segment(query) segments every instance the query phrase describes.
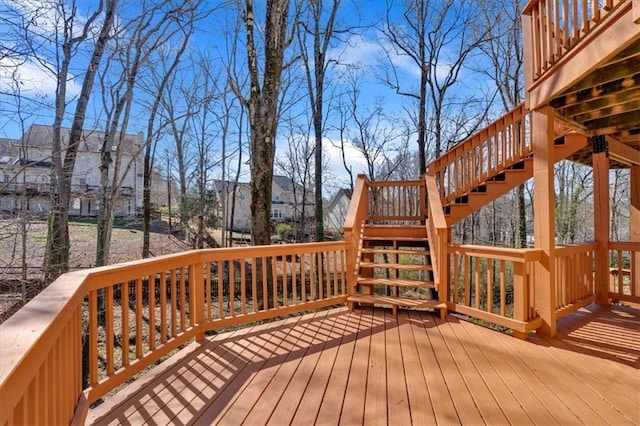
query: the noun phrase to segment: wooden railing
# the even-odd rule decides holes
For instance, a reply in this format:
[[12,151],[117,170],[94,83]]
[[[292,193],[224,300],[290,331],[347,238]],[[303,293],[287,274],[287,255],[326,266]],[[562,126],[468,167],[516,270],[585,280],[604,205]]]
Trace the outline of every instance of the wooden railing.
[[557,246],[555,251],[556,289],[556,317],[560,318],[586,305],[595,301],[595,258],[599,243],[593,242],[564,246]]
[[345,239],[347,246],[347,274],[348,292],[351,294],[356,282],[357,266],[358,259],[360,258],[360,239],[362,232],[362,227],[368,216],[368,190],[367,186],[369,182],[368,178],[364,175],[359,175],[351,199],[350,205],[345,218],[344,231]]
[[447,205],[500,173],[505,169],[518,163],[531,154],[532,148],[530,141],[530,126],[528,114],[523,103],[517,107],[458,145],[428,165],[428,174],[437,178],[438,186],[443,205]]
[[445,301],[449,300],[449,293],[447,259],[447,246],[449,242],[449,230],[445,219],[442,205],[437,186],[436,181],[434,176],[425,175],[424,177],[427,194],[428,204],[427,202],[428,214],[426,226],[427,233],[430,243],[432,264],[434,279],[439,296],[440,301]]
[[587,36],[612,13],[615,8],[629,0],[531,0],[522,13],[531,17],[531,65],[533,69],[533,78],[535,79],[541,76]]
[[424,182],[421,180],[413,181],[367,181],[368,221],[396,222],[409,221],[407,222],[422,221],[426,215],[426,196],[424,188]]
[[2,353],[0,364],[0,424],[82,424],[91,403],[193,338],[201,340],[207,331],[346,302],[346,242],[332,242],[191,251],[179,254],[65,274],[52,284],[0,327],[0,345]]
[[466,245],[448,245],[451,288],[449,302],[451,310],[513,329],[517,335],[521,336],[541,326],[534,309],[535,295],[535,276],[533,269],[536,262],[540,260],[541,251],[536,249],[516,249]]
[[636,242],[615,242],[611,241],[608,243],[610,258],[610,274],[609,297],[614,300],[640,303],[640,243]]

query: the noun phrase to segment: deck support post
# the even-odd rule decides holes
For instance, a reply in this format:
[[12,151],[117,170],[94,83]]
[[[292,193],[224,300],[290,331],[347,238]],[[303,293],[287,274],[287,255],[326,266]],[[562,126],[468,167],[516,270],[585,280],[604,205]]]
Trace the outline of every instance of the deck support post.
[[556,302],[555,225],[554,150],[554,113],[552,108],[544,107],[531,112],[531,128],[533,152],[533,172],[534,194],[533,200],[534,216],[534,231],[535,247],[542,250],[541,258],[535,265],[536,282],[534,307],[543,322],[537,332],[547,336],[554,336],[556,332]]
[[[630,232],[630,242],[640,242],[640,165],[631,165],[630,182],[630,222],[629,226]],[[636,277],[640,275],[640,255],[636,255],[634,264],[632,266],[632,271],[635,271]],[[640,295],[640,280],[636,280],[637,281],[632,283],[636,291],[631,294]],[[638,5],[638,12],[640,15],[640,5]]]
[[595,280],[596,302],[605,305],[609,304],[609,259],[608,244],[610,236],[609,182],[609,161],[606,140],[604,136],[596,136],[591,138],[593,150],[594,199],[594,235],[595,239],[599,244],[595,257]]

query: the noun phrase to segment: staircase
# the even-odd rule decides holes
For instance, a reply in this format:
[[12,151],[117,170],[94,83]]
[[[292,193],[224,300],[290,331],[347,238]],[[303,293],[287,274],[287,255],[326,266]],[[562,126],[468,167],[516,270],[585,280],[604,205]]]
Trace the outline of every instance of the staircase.
[[[496,121],[461,143],[437,159],[428,166],[428,174],[437,177],[438,185],[444,213],[449,227],[530,179],[533,175],[533,153],[530,139],[524,136],[530,133],[528,114],[522,104]],[[587,148],[587,136],[564,130],[554,138],[554,162],[573,157]]]
[[425,225],[381,225],[362,222],[356,270],[357,276],[354,287],[347,300],[351,310],[355,304],[390,307],[395,315],[398,307],[421,309],[439,309],[443,318],[446,314],[446,304],[438,301]]
[[[523,104],[429,164],[427,179],[399,182],[369,182],[364,175],[359,177],[345,225],[345,237],[351,244],[356,258],[350,273],[352,277],[347,301],[351,310],[356,305],[367,305],[390,307],[395,313],[399,307],[439,310],[443,318],[447,311],[446,296],[439,299],[438,282],[448,280],[433,273],[438,266],[436,260],[437,243],[430,245],[427,228],[436,239],[427,211],[444,213],[439,240],[445,241],[442,249],[446,251],[446,229],[470,214],[525,182],[533,176],[533,152],[530,140],[529,120]],[[571,157],[587,147],[587,137],[576,133],[565,131],[556,135],[553,152],[554,162]],[[426,190],[427,181],[432,182],[429,195]],[[431,192],[438,193],[434,201]]]

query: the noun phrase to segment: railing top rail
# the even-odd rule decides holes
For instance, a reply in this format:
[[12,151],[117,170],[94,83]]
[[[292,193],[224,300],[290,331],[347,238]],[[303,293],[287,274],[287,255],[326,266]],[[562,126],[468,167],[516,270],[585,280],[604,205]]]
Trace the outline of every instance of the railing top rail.
[[489,257],[501,260],[509,260],[522,263],[539,260],[541,257],[543,250],[541,249],[524,249],[508,248],[474,245],[463,245],[449,244],[448,247],[452,253],[459,253],[474,257]]
[[523,102],[490,123],[481,129],[465,139],[437,158],[435,159],[427,165],[427,172],[429,175],[433,175],[441,169],[440,164],[451,162],[451,153],[458,149],[462,148],[464,145],[474,143],[480,136],[486,130],[496,126],[501,126],[505,119],[505,118],[513,115],[520,116],[524,116],[527,112],[524,102]]
[[611,249],[619,250],[634,251],[640,251],[640,242],[634,242],[628,241],[624,242],[618,241],[609,241],[608,244],[608,248]]
[[568,256],[575,253],[590,251],[597,249],[601,243],[593,241],[594,242],[585,242],[572,244],[562,245],[557,245],[555,249],[556,255],[561,256]]
[[368,184],[369,187],[384,187],[405,186],[423,186],[423,180],[403,180],[401,181],[369,181]]

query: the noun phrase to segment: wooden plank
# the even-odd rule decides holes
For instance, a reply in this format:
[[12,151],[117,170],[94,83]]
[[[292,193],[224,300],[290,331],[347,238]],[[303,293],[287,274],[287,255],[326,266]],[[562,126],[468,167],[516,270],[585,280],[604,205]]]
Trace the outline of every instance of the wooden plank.
[[[341,416],[349,380],[351,375],[350,372],[354,357],[354,353],[359,333],[364,333],[364,329],[370,327],[371,322],[367,314],[350,314],[349,319],[351,320],[346,325],[345,336],[341,341],[338,350],[335,361],[331,370],[327,386],[315,419],[317,424],[338,424]],[[294,423],[311,423],[305,420],[306,414],[300,411],[294,420]]]
[[[339,421],[342,424],[362,424],[364,418],[365,398],[367,386],[367,380],[371,337],[374,317],[372,311],[364,310],[360,322],[361,326],[368,326],[359,330],[356,340],[350,369]],[[320,421],[320,412],[317,420]],[[330,409],[336,410],[335,406]]]
[[563,403],[556,395],[550,392],[547,384],[534,375],[524,360],[514,354],[510,347],[520,341],[496,332],[481,328],[469,322],[460,320],[459,324],[469,337],[480,349],[494,367],[496,372],[520,403],[522,408],[536,424],[570,424],[575,423],[579,420],[573,413],[567,412]]
[[[298,370],[309,349],[322,344],[322,339],[316,338],[322,327],[328,311],[317,313],[308,323],[291,350],[280,366],[270,382],[243,421],[247,424],[257,424],[262,423],[267,419],[267,423],[276,424],[288,423],[295,412],[300,396],[307,384],[311,370],[299,374]],[[293,399],[290,394],[298,396]],[[287,391],[291,392],[287,398]],[[275,411],[280,407],[279,413]],[[296,381],[292,380],[296,377]]]
[[[284,362],[290,359],[291,353],[295,350],[299,340],[305,333],[312,319],[307,316],[303,322],[300,317],[284,330],[271,335],[268,339],[263,335],[264,342],[276,345],[273,351],[264,355],[264,362],[251,366],[255,368],[247,373],[251,374],[244,381],[241,389],[231,389],[231,398],[221,398],[221,401],[230,400],[226,407],[222,408],[215,404],[209,407],[197,421],[204,423],[211,424],[218,421],[222,423],[237,423],[243,421],[251,412],[254,406],[259,403],[262,396]],[[267,418],[271,411],[269,410],[267,416],[263,413],[262,423]]]
[[[387,379],[386,364],[385,341],[385,327],[376,327],[375,331],[372,330],[369,352],[369,360],[367,364],[368,370],[366,376],[366,393],[364,417],[364,424],[377,425],[385,425],[388,423],[387,400]],[[384,314],[384,310],[374,309],[374,318],[380,319],[384,322],[388,321]]]
[[462,342],[458,340],[456,334],[453,332],[451,324],[434,317],[437,327],[441,334],[445,344],[452,357],[453,361],[460,372],[467,388],[474,402],[484,421],[488,424],[507,424],[508,422],[501,406],[494,397],[491,389],[484,380],[468,355],[465,350],[465,346]]
[[[409,403],[407,378],[411,377],[415,368],[410,363],[406,363],[403,356],[403,349],[401,345],[399,333],[399,324],[396,317],[393,321],[387,321],[385,331],[387,383],[387,396],[388,418],[389,424],[393,425],[414,424],[419,424],[420,422],[412,421],[412,415]],[[398,317],[406,318],[406,314],[402,313]],[[419,405],[416,403],[416,411],[419,411]],[[390,315],[387,311],[386,315]]]
[[[457,367],[454,359],[446,344],[445,338],[437,327],[434,318],[426,313],[420,316],[423,323],[424,331],[428,337],[433,354],[435,354],[436,362],[440,369],[440,374],[435,377],[435,381],[441,381],[446,387],[448,393],[452,396],[458,420],[461,424],[476,424],[482,422],[482,416],[470,392],[460,371]],[[432,360],[428,365],[435,365]],[[438,413],[437,418],[441,417]]]
[[[350,314],[345,315],[336,313],[330,317],[328,336],[321,350],[316,352],[315,361],[311,375],[306,387],[297,400],[299,402],[291,420],[291,424],[312,423],[311,417],[315,420],[316,416],[319,411],[330,380],[332,376],[332,371],[336,364],[339,351],[343,344],[347,344],[346,340],[349,334],[357,331],[352,328],[350,323],[355,320],[357,325],[358,318],[351,318]],[[277,414],[276,419],[281,418]],[[346,384],[346,374],[344,378]]]
[[[502,378],[499,370],[504,367],[499,364],[493,364],[488,357],[488,351],[479,346],[475,341],[471,340],[468,332],[462,327],[457,324],[451,324],[450,329],[465,355],[473,365],[478,372],[487,388],[486,392],[491,394],[505,417],[508,424],[529,424],[536,423],[527,412],[523,410],[523,406]],[[437,319],[438,327],[448,325]]]

